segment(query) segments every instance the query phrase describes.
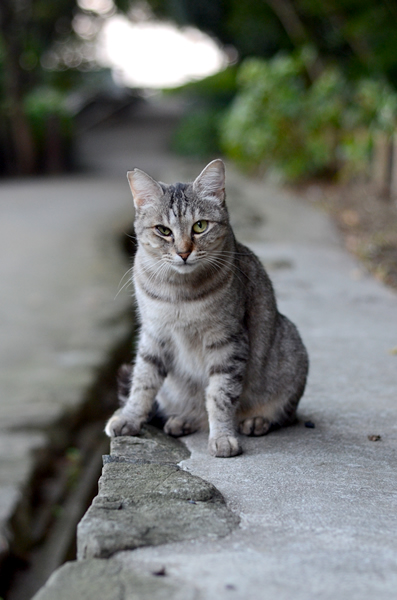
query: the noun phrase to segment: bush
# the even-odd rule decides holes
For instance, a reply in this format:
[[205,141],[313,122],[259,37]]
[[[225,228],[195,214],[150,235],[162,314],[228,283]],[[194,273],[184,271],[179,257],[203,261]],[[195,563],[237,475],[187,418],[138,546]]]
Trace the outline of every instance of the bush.
[[66,95],[51,87],[37,87],[25,97],[24,108],[30,124],[35,145],[38,154],[37,167],[38,171],[60,172],[71,167],[71,148],[74,132],[74,122],[66,103]]
[[212,107],[193,107],[182,119],[175,132],[172,141],[172,148],[177,154],[188,156],[193,156],[206,159],[207,157],[217,155],[221,152],[219,144],[219,123],[222,113],[220,110]]
[[221,154],[219,138],[220,138],[219,127],[225,108],[230,105],[237,91],[236,77],[238,68],[232,66],[220,72],[201,80],[188,83],[178,88],[166,92],[170,94],[181,94],[189,101],[190,107],[180,121],[172,140],[172,149],[180,154],[202,158]]
[[300,55],[278,56],[268,61],[257,59],[246,60],[240,67],[237,79],[239,90],[221,125],[221,144],[226,154],[251,171],[266,168],[276,170],[284,179],[293,180],[316,176],[333,176],[347,171],[353,175],[364,168],[368,161],[374,131],[381,129],[391,134],[396,128],[397,96],[386,84],[369,80],[350,83],[337,67],[328,67],[311,85],[307,80],[305,66],[307,57],[301,52]]
[[303,64],[291,57],[280,57],[268,62],[259,59],[251,59],[243,62],[238,75],[238,83],[240,90],[225,118],[221,128],[221,143],[227,154],[248,169],[255,169],[267,163],[277,163],[290,177],[302,171],[301,163],[308,160],[303,156],[304,150],[302,121],[305,90],[305,83],[303,73]]

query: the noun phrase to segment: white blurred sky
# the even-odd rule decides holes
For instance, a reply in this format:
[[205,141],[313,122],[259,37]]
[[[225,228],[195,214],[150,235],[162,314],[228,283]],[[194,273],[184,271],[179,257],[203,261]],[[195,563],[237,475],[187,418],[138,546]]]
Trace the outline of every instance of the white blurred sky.
[[99,36],[98,59],[102,65],[113,67],[116,80],[127,85],[143,87],[165,87],[179,85],[195,78],[201,78],[219,71],[228,64],[225,55],[213,40],[193,27],[180,30],[170,23],[151,22],[133,23],[123,16],[115,15],[106,22]]
[[[227,65],[227,57],[215,41],[195,28],[179,29],[171,23],[155,21],[149,7],[144,0],[137,0],[131,5],[130,18],[117,14],[112,0],[78,0],[79,7],[84,11],[75,21],[75,28],[83,38],[89,39],[92,33],[97,35],[97,60],[102,66],[111,67],[117,82],[132,86],[145,87],[169,87],[181,84],[193,79],[201,78],[219,71]],[[95,30],[95,26],[90,15],[96,15],[104,18],[99,32]]]

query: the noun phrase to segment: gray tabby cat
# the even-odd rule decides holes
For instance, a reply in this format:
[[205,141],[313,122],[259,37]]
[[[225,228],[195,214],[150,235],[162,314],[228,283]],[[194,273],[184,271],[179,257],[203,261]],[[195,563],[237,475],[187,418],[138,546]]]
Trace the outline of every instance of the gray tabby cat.
[[245,435],[263,435],[273,428],[290,424],[295,420],[296,407],[304,391],[308,369],[308,356],[295,326],[278,312],[272,285],[258,258],[246,247],[236,241],[230,225],[225,200],[225,172],[223,163],[220,159],[210,162],[193,183],[169,185],[157,182],[139,169],[129,172],[128,177],[136,210],[135,228],[138,242],[133,274],[141,327],[136,361],[131,376],[128,370],[123,372],[129,379],[121,393],[124,404],[108,421],[105,432],[110,436],[136,435],[148,419],[156,399],[162,414],[166,419],[163,431],[174,436],[180,436],[209,426],[209,452],[216,457],[229,457],[242,453],[236,430]]

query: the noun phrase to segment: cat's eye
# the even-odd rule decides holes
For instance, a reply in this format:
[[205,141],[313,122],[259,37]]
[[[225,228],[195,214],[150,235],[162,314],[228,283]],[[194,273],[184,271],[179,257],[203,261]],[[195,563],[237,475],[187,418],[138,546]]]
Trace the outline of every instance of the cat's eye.
[[193,231],[198,234],[202,233],[207,229],[208,225],[208,221],[205,220],[201,220],[194,223],[193,227]]
[[172,232],[171,231],[169,228],[161,225],[157,225],[156,228],[159,233],[164,236],[170,236]]

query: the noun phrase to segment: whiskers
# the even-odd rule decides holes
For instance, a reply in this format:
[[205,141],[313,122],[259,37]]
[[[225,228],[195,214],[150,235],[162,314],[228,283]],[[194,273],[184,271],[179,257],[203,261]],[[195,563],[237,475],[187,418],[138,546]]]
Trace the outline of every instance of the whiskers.
[[[236,257],[247,254],[233,251],[223,250],[196,250],[195,255],[195,260],[198,264],[199,272],[203,273],[202,268],[207,269],[207,274],[215,275],[216,273],[225,274],[232,272],[241,285],[245,286],[248,280],[254,283],[249,277],[238,265]],[[152,258],[154,257],[142,254],[135,262],[135,268],[137,272],[145,276],[146,284],[150,286],[157,285],[162,285],[173,282],[179,285],[183,284],[179,279],[175,268],[174,255],[169,252],[164,252],[160,257]],[[134,265],[126,271],[119,284],[119,288],[115,298],[125,289],[129,286],[133,284],[133,275]]]
[[146,283],[150,286],[156,280],[160,283],[164,283],[168,278],[168,276],[172,268],[170,263],[172,262],[172,257],[168,254],[163,254],[158,260],[154,262],[150,257],[140,257],[139,263],[137,265],[138,269],[141,268],[141,271],[146,273],[146,276],[148,276]]
[[161,276],[161,280],[163,280],[163,276],[169,265],[164,260],[164,256],[154,262],[150,257],[140,257],[139,261],[130,267],[123,276],[120,281],[115,299],[116,299],[121,292],[129,286],[133,286],[133,275],[134,267],[141,272],[150,273],[148,280],[149,285],[155,277]]
[[[120,281],[118,286],[118,290],[114,300],[116,300],[120,293],[126,288],[133,283],[132,280],[133,266],[131,266],[124,274]],[[126,277],[128,279],[124,282],[123,286],[122,284]]]
[[234,257],[240,253],[235,252],[231,251],[217,250],[210,253],[206,252],[203,252],[203,256],[200,257],[202,261],[211,268],[212,272],[216,271],[227,270],[232,270],[235,275],[242,285],[245,285],[246,283],[241,276],[251,281],[247,274],[238,267],[235,262]]

